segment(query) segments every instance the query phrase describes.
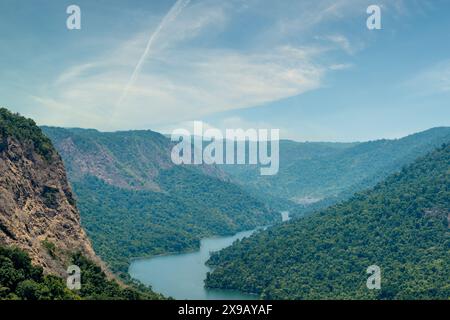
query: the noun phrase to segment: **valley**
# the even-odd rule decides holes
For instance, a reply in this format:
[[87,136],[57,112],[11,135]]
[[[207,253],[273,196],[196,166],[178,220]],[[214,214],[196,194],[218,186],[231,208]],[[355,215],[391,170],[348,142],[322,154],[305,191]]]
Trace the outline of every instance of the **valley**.
[[14,319],[33,306],[45,306],[35,314],[63,316],[96,305],[105,318],[107,311],[130,318],[135,310],[151,318],[161,314],[170,318],[288,318],[293,314],[303,315],[308,303],[315,314],[339,315],[329,300],[341,300],[344,317],[361,315],[346,301],[378,300],[363,311],[385,315],[384,304],[403,299],[404,311],[436,312],[434,300],[450,301],[450,32],[450,0],[280,0],[151,0],[80,0],[73,3],[52,0],[0,0],[0,305],[2,312],[9,303]]
[[243,188],[230,182],[230,177],[218,167],[205,165],[193,166],[177,166],[172,163],[170,155],[173,144],[169,139],[158,133],[150,131],[136,131],[109,133],[104,133],[94,130],[70,129],[43,127],[44,131],[52,140],[64,160],[79,206],[83,224],[92,240],[95,249],[114,271],[126,276],[130,260],[137,257],[188,252],[200,249],[200,239],[212,236],[226,236],[265,225],[273,224],[281,220],[279,213],[271,209],[263,201],[252,196]]
[[280,141],[281,167],[277,176],[261,176],[256,165],[175,165],[171,160],[171,151],[174,144],[169,138],[153,131],[102,132],[95,130],[43,127],[43,131],[48,135],[61,155],[67,169],[69,179],[74,189],[83,224],[97,252],[113,271],[127,278],[129,264],[132,258],[189,252],[200,248],[200,239],[213,236],[227,236],[264,225],[270,225],[281,221],[278,211],[290,211],[290,218],[300,217],[350,197],[353,193],[374,185],[389,174],[450,139],[450,128],[436,128],[400,139],[355,143],[302,143],[290,141]]
[[[199,165],[195,166],[174,165],[170,160],[171,140],[153,131],[102,132],[96,130],[37,127],[33,121],[0,108],[0,165],[5,174],[0,180],[0,244],[1,270],[25,269],[16,280],[0,277],[0,296],[39,299],[159,299],[170,296],[179,299],[371,299],[444,298],[450,296],[447,285],[449,254],[449,153],[450,129],[445,127],[431,129],[399,139],[352,143],[299,143],[285,140],[280,143],[281,162],[279,176],[259,176],[256,166]],[[80,264],[85,275],[83,290],[75,293],[65,290],[61,279],[69,262]],[[385,285],[379,293],[364,289],[364,268],[373,263],[381,265]]]
[[[290,225],[297,223],[313,223],[300,217],[307,215],[317,216],[317,212],[349,198],[354,194],[369,188],[450,139],[450,128],[435,128],[399,139],[352,143],[298,143],[291,141],[280,141],[281,167],[278,176],[260,176],[257,166],[221,165],[175,166],[168,160],[172,144],[166,137],[150,131],[139,131],[104,133],[92,130],[52,128],[44,127],[44,131],[50,136],[65,161],[81,213],[82,222],[93,242],[95,249],[111,268],[125,279],[134,278],[148,285],[154,285],[157,291],[178,298],[246,297],[235,290],[260,293],[256,287],[233,287],[233,280],[227,278],[225,287],[214,279],[223,271],[220,265],[209,276],[209,267],[204,264],[210,255],[204,251],[214,236],[232,237],[236,233],[283,221]],[[223,246],[221,251],[213,255],[207,262],[214,267],[217,258],[236,248]],[[208,273],[207,288],[202,285]],[[281,220],[276,209],[283,209]],[[267,230],[284,228],[285,224]],[[233,291],[223,293],[222,288]],[[274,296],[279,299],[291,296]],[[272,293],[260,297],[272,297]]]

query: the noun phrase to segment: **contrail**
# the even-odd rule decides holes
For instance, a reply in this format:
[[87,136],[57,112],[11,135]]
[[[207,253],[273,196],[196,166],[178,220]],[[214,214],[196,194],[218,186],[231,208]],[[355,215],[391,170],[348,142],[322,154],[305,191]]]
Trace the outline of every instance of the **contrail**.
[[151,35],[148,41],[147,45],[132,74],[119,100],[118,101],[117,105],[120,106],[127,96],[129,90],[134,83],[140,72],[145,61],[149,54],[154,41],[155,41],[159,34],[166,26],[168,24],[173,21],[190,2],[190,0],[177,0],[165,17],[163,19],[157,28]]

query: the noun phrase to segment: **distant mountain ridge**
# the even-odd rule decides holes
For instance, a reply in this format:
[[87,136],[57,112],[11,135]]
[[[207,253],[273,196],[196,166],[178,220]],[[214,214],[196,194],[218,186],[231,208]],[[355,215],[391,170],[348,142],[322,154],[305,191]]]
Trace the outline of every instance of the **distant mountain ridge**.
[[267,194],[275,198],[282,199],[296,203],[306,207],[312,203],[324,200],[322,204],[318,203],[315,207],[322,207],[350,196],[355,192],[372,186],[389,175],[399,170],[403,166],[413,162],[416,158],[424,155],[450,139],[450,127],[438,127],[407,136],[403,138],[390,140],[386,139],[366,142],[348,143],[297,142],[286,140],[280,140],[280,169],[278,174],[273,176],[260,176],[256,166],[220,166],[225,171],[231,175],[232,179],[253,193]]
[[[66,164],[71,181],[77,181],[86,176],[93,176],[113,186],[127,189],[140,190],[163,191],[156,181],[158,174],[161,170],[167,170],[174,167],[171,158],[171,150],[174,145],[168,138],[156,132],[149,130],[106,132],[101,132],[94,129],[64,128],[42,126],[43,131],[51,138]],[[200,166],[191,166],[191,170],[198,170],[202,173],[222,179],[227,180],[226,174],[216,167],[202,165]]]

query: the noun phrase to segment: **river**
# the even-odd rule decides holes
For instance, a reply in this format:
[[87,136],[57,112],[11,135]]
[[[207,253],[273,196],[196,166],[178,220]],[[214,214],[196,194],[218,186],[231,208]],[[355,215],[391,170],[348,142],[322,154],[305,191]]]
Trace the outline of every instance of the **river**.
[[194,300],[198,299],[203,300],[254,300],[258,298],[254,295],[250,295],[235,291],[210,289],[204,288],[204,281],[207,272],[212,270],[204,264],[209,259],[211,251],[218,251],[231,245],[234,241],[251,235],[256,230],[252,230],[238,233],[233,236],[206,238],[201,240],[200,251],[190,253],[162,256],[146,259],[135,260],[130,264],[129,272],[132,277],[147,285],[151,285],[154,291],[181,300]]
[[[151,285],[154,291],[180,300],[256,300],[257,296],[235,291],[211,289],[204,288],[204,282],[207,272],[212,270],[204,264],[209,258],[211,252],[218,251],[231,245],[235,240],[244,238],[249,236],[258,229],[241,232],[231,236],[206,238],[201,240],[200,250],[192,253],[169,255],[143,259],[135,260],[130,264],[129,273],[133,279],[134,278],[147,285]],[[281,212],[283,222],[290,219],[288,210]]]

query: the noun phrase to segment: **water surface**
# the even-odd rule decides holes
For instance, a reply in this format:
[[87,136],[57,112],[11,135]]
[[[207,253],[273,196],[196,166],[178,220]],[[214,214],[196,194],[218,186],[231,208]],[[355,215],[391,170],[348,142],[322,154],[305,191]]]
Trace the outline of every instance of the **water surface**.
[[212,270],[204,264],[210,258],[210,252],[217,251],[231,245],[234,241],[251,235],[255,230],[237,233],[233,236],[208,238],[201,240],[200,251],[190,253],[155,257],[148,259],[135,260],[131,264],[129,270],[131,277],[137,279],[143,283],[152,286],[153,290],[176,299],[185,299],[192,300],[196,299],[217,300],[221,299],[226,300],[234,300],[238,299],[249,300],[256,300],[256,296],[234,291],[210,289],[204,288],[204,282],[207,272]]

